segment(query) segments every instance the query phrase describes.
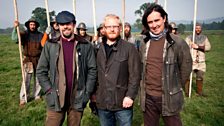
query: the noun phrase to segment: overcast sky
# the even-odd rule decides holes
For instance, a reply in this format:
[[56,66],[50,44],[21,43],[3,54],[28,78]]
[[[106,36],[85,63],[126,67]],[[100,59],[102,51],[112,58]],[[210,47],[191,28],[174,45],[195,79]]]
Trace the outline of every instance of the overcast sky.
[[[169,20],[193,20],[194,8],[194,0],[167,0],[167,8],[168,16]],[[197,18],[198,20],[214,18],[219,17],[224,17],[224,0],[198,0],[198,5]],[[103,18],[106,14],[111,13],[115,14],[121,17],[122,15],[122,0],[96,0],[96,22],[98,26],[103,20]],[[81,22],[85,22],[89,28],[90,27],[93,26],[92,5],[92,0],[76,0],[76,13],[77,23]],[[44,0],[17,0],[19,15],[19,21],[22,23],[26,22],[30,18],[32,14],[32,10],[33,10],[37,7],[45,7],[45,3]],[[0,28],[4,28],[11,27],[15,18],[14,15],[13,0],[0,0]],[[133,24],[138,17],[134,14],[135,10],[139,9],[140,5],[147,2],[152,2],[155,0],[126,0],[126,16],[125,20]],[[72,0],[48,0],[49,7],[49,11],[56,11],[56,14],[63,10],[67,10],[73,13],[73,7]],[[164,0],[158,0],[160,5],[164,6]]]

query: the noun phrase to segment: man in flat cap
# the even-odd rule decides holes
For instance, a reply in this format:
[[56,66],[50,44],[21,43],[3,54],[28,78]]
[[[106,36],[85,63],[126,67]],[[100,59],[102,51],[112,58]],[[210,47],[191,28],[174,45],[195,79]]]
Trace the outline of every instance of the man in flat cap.
[[60,37],[53,39],[48,40],[43,49],[39,62],[37,69],[37,76],[40,81],[41,86],[46,95],[47,109],[47,115],[45,125],[48,126],[61,126],[63,123],[67,113],[67,122],[68,126],[77,126],[81,125],[81,120],[83,113],[85,107],[93,90],[96,80],[96,73],[97,75],[96,67],[96,63],[95,58],[94,49],[90,42],[74,33],[75,26],[76,22],[75,16],[71,13],[67,11],[61,11],[56,17],[56,22],[58,23],[60,32]]
[[[42,33],[38,31],[39,23],[34,19],[29,19],[25,24],[27,30],[23,32],[22,31],[20,32],[23,49],[23,54],[24,56],[23,61],[25,77],[25,84],[26,85],[22,84],[20,92],[20,106],[24,106],[26,102],[25,99],[25,92],[27,95],[27,99],[29,99],[33,97],[36,100],[40,99],[40,93],[41,87],[40,87],[38,79],[36,77],[36,69],[37,65],[41,52],[42,48],[41,44],[41,40],[43,35]],[[12,38],[13,40],[17,40],[17,38],[16,27],[20,26],[19,25],[19,22],[17,21],[14,22],[14,27],[12,35],[13,36],[11,37],[16,36],[16,37]],[[32,74],[34,75],[34,81],[32,97],[30,97],[30,92],[29,94],[31,84]],[[26,88],[23,87],[25,86]]]

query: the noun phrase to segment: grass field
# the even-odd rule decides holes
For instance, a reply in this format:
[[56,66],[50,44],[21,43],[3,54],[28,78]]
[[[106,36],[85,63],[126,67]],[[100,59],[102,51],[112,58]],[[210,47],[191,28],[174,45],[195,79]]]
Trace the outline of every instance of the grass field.
[[[185,98],[185,106],[181,114],[182,120],[184,126],[224,126],[224,73],[224,31],[207,31],[206,34],[207,34],[212,46],[212,50],[206,54],[207,60],[207,69],[205,82],[204,87],[204,91],[208,96],[207,98],[203,98],[195,96],[195,83],[193,83],[192,98]],[[46,112],[44,100],[38,101],[32,101],[28,102],[24,108],[19,108],[19,94],[21,82],[21,74],[19,57],[18,44],[13,43],[10,39],[10,35],[0,35],[0,126],[40,126],[44,125],[45,115]],[[99,126],[98,118],[90,113],[88,106],[84,113],[82,121],[82,126]],[[138,126],[142,125],[143,118],[142,117],[142,113],[139,106],[135,103],[134,109],[133,126]],[[67,124],[65,122],[64,126]],[[185,37],[186,35],[181,36]]]

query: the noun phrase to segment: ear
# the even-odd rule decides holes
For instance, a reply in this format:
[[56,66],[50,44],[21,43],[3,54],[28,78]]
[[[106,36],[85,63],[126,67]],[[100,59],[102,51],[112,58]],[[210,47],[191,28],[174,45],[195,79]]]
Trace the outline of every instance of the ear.
[[123,30],[123,26],[121,24],[120,28],[120,32],[124,31]]
[[164,16],[163,20],[164,18],[164,23],[165,23],[167,19],[166,20],[166,16]]

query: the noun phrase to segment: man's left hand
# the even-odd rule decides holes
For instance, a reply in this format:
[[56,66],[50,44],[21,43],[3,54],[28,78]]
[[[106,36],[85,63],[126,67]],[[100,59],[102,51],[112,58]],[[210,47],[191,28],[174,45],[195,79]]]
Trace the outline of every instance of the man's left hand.
[[123,100],[123,106],[124,108],[128,108],[132,106],[133,104],[133,100],[129,97],[125,97]]

